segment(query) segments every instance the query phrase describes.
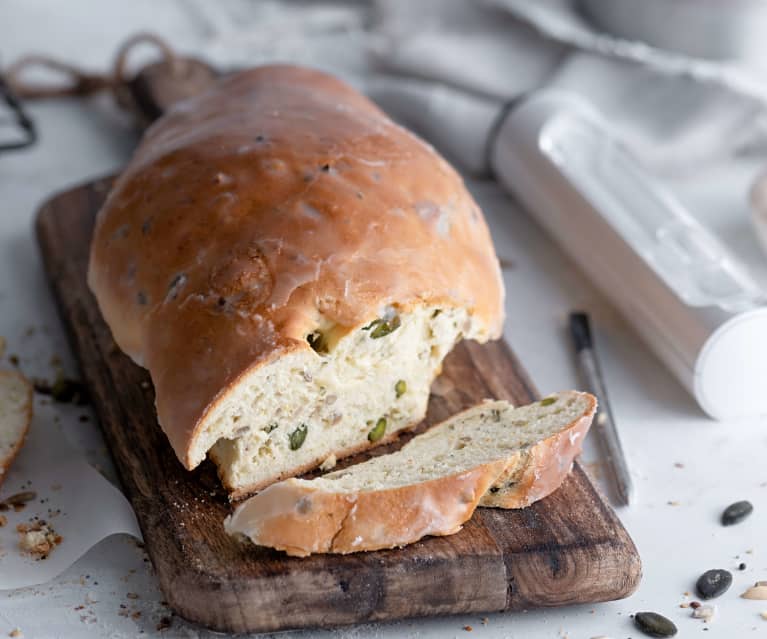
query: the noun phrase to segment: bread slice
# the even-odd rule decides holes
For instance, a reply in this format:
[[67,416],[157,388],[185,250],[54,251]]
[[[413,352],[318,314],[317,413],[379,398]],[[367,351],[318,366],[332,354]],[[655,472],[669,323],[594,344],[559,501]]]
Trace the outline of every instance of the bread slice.
[[589,394],[570,391],[553,395],[531,405],[515,408],[505,401],[488,401],[460,413],[413,439],[398,451],[312,480],[290,479],[274,484],[237,507],[224,523],[227,533],[247,536],[256,544],[280,549],[293,556],[306,556],[312,553],[347,553],[403,546],[429,535],[447,535],[456,533],[479,505],[509,508],[525,506],[553,492],[568,474],[596,411],[596,399]]
[[32,404],[33,388],[30,382],[20,373],[13,371],[0,371],[0,485],[2,485],[11,464],[21,447],[28,431],[32,416]]

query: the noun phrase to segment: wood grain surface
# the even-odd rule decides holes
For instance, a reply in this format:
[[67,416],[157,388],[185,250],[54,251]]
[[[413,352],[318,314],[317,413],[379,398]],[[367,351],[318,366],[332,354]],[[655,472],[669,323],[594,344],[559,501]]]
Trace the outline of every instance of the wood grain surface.
[[[156,421],[153,390],[146,371],[133,364],[116,346],[85,283],[89,244],[95,215],[112,182],[109,177],[54,196],[39,210],[37,230],[46,270],[127,496],[134,506],[163,591],[170,605],[183,617],[221,631],[266,631],[329,626],[420,616],[525,609],[618,599],[634,592],[641,575],[640,559],[630,537],[578,466],[556,493],[524,510],[514,511],[481,508],[457,535],[427,539],[403,549],[341,556],[323,555],[300,559],[233,540],[223,532],[222,522],[230,507],[209,462],[190,473],[182,468]],[[487,397],[504,398],[520,404],[532,401],[537,395],[521,366],[503,341],[482,345],[464,342],[447,358],[442,376],[435,382],[427,416],[421,429]]]

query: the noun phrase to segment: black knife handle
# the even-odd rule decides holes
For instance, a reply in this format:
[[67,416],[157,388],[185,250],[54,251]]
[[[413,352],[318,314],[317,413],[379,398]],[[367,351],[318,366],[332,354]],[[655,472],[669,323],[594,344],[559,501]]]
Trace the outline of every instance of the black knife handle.
[[572,312],[569,317],[569,321],[570,331],[577,354],[586,349],[591,349],[593,345],[591,328],[589,318],[587,314],[583,312]]

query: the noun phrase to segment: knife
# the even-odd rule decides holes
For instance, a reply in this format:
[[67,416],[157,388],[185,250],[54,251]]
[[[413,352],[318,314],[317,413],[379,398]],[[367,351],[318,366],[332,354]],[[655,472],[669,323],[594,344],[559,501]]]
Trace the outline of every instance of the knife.
[[601,368],[594,348],[589,316],[581,312],[570,313],[569,325],[578,360],[589,391],[598,398],[598,407],[594,422],[595,427],[611,477],[619,505],[629,506],[634,496],[634,487],[621,441],[612,413]]

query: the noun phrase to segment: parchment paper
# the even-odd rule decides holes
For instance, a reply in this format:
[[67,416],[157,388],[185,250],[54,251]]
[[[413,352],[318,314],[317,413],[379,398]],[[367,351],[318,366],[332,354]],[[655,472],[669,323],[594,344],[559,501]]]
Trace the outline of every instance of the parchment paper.
[[[24,446],[0,489],[0,500],[23,491],[34,491],[37,497],[16,513],[12,508],[2,514],[7,520],[7,524],[0,528],[0,590],[20,588],[44,583],[63,572],[93,546],[110,535],[122,533],[141,539],[141,534],[133,511],[127,499],[114,485],[86,461],[85,457],[69,443],[59,424],[52,419],[49,411],[41,411],[41,415],[34,419]],[[19,536],[15,526],[36,516],[48,522],[63,540],[45,560],[37,560],[21,552],[18,545]]]

